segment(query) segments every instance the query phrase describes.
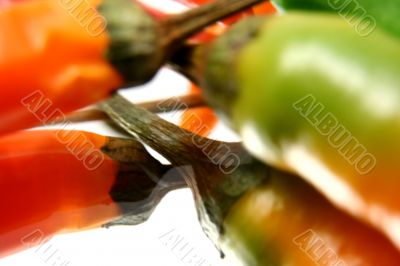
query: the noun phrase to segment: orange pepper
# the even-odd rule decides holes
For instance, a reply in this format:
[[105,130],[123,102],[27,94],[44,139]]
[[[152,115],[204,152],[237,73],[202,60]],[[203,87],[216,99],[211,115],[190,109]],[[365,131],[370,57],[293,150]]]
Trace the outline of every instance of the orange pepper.
[[[208,136],[211,132],[217,123],[218,119],[216,115],[212,109],[207,107],[200,107],[196,108],[192,108],[184,111],[183,116],[182,114],[180,126],[185,129],[199,135],[204,136]],[[194,94],[201,93],[200,89],[195,85],[191,83],[190,92]]]
[[383,235],[375,229],[364,223],[337,209],[312,187],[298,177],[275,170],[271,170],[267,183],[249,191],[236,202],[225,219],[225,234],[222,239],[228,250],[233,250],[244,259],[244,265],[262,265],[331,266],[373,266],[377,265],[394,266],[399,265],[400,254],[394,245]]
[[[119,75],[107,61],[104,57],[109,41],[106,32],[100,30],[101,24],[89,25],[87,20],[83,20],[79,10],[74,11],[68,10],[67,4],[63,5],[63,1],[36,0],[10,5],[0,10],[0,96],[3,100],[0,109],[0,134],[6,133],[38,124],[37,118],[21,104],[21,100],[35,91],[40,91],[54,106],[67,113],[73,110],[103,99],[121,84],[122,80]],[[96,17],[96,21],[100,23],[101,17]],[[93,16],[99,16],[95,12]]]
[[200,107],[198,108],[193,108],[188,110],[183,113],[181,120],[181,127],[196,134],[203,136],[208,136],[211,132],[215,126],[218,120],[215,114],[212,109],[205,107]]

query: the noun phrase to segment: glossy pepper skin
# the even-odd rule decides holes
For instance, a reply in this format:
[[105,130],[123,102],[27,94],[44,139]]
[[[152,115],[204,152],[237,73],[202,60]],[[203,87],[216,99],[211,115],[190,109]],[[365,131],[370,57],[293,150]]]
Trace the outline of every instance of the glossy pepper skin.
[[[394,266],[399,264],[400,254],[390,241],[377,231],[371,227],[338,210],[311,186],[299,178],[277,170],[272,169],[268,174],[268,181],[258,187],[246,192],[231,208],[224,220],[224,233],[221,238],[224,249],[227,253],[227,257],[240,258],[241,265],[252,266],[283,265],[307,266],[311,265],[348,266],[362,265],[367,266],[381,265]],[[234,255],[229,253],[231,251],[236,253]]]
[[[104,55],[107,49],[109,40],[105,31],[101,31],[100,25],[94,24],[92,29],[86,21],[84,25],[58,1],[37,0],[23,2],[0,9],[0,88],[0,96],[3,100],[0,109],[0,134],[11,132],[22,128],[26,128],[41,123],[21,104],[21,100],[36,91],[40,91],[51,102],[53,106],[67,113],[97,101],[106,97],[121,84],[122,80],[117,72],[106,59]],[[91,18],[97,18],[100,23],[102,17],[93,13]],[[97,1],[91,1],[92,4]]]
[[273,0],[274,3],[286,10],[310,10],[334,12],[334,13],[339,15],[362,33],[367,34],[371,33],[374,29],[377,25],[400,38],[400,23],[399,19],[400,15],[400,2],[396,0],[379,1],[369,0],[300,0],[302,1],[294,0]]
[[[131,214],[134,224],[141,219],[135,219],[135,205],[139,209],[143,209],[150,195],[157,187],[157,178],[162,176],[167,169],[161,165],[149,155],[141,144],[133,140],[113,138],[81,131],[48,130],[44,131],[31,131],[16,133],[0,139],[0,208],[2,215],[0,222],[0,258],[39,243],[35,233],[40,235],[42,239],[48,239],[53,235],[57,233],[74,230],[80,230],[101,225],[113,221],[117,223],[119,218],[124,217],[126,225]],[[183,182],[175,184],[181,186]]]
[[[267,163],[298,174],[310,182],[340,207],[380,228],[400,247],[400,198],[398,192],[400,185],[400,168],[397,160],[400,149],[399,105],[400,93],[400,42],[395,37],[378,30],[366,38],[361,37],[355,32],[337,15],[311,13],[289,13],[283,16],[248,20],[217,41],[208,53],[208,62],[204,86],[210,102],[230,119],[232,125],[242,135],[244,144],[252,154]],[[236,48],[227,53],[227,43]],[[226,76],[230,77],[231,83],[222,82]],[[239,46],[228,40],[240,40]],[[238,34],[246,37],[247,41],[241,40]]]

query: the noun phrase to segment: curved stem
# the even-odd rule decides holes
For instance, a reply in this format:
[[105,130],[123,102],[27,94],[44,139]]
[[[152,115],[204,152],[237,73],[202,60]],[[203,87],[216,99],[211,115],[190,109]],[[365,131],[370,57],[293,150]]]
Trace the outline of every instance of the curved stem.
[[216,0],[212,2],[195,8],[181,14],[172,16],[162,21],[162,26],[164,29],[165,38],[164,42],[165,46],[172,46],[176,43],[181,41],[200,31],[205,27],[211,24],[257,4],[266,1],[264,0]]
[[[134,105],[120,95],[115,95],[105,102],[103,102],[100,106],[115,122],[131,134],[136,136],[148,145],[163,155],[174,165],[179,166],[193,163],[194,161],[206,163],[211,163],[210,158],[206,157],[209,153],[204,152],[213,149],[217,149],[222,145],[229,145],[233,152],[242,152],[241,144],[237,143],[228,144],[199,136],[179,127],[160,118],[155,114]],[[215,154],[214,160],[218,161],[218,156],[224,156],[221,154]]]
[[[163,112],[170,112],[190,108],[201,107],[206,106],[205,100],[200,93],[195,93],[179,96],[151,101],[146,101],[138,103],[136,105],[149,111],[162,113]],[[70,122],[85,122],[97,120],[106,120],[109,118],[105,112],[96,106],[89,109],[79,110],[67,116],[66,120]],[[51,122],[55,124],[60,123],[65,121],[65,119],[61,119]],[[176,107],[177,102],[182,103]]]
[[[167,158],[178,170],[192,190],[197,206],[198,213],[204,230],[214,241],[223,230],[223,220],[227,212],[238,198],[249,189],[253,188],[265,180],[269,171],[268,167],[251,157],[243,148],[240,143],[229,143],[212,140],[191,133],[160,118],[156,115],[134,105],[119,95],[115,96],[101,104],[101,108],[107,113],[114,122]],[[230,165],[231,161],[236,158],[234,167],[228,170],[224,166]]]

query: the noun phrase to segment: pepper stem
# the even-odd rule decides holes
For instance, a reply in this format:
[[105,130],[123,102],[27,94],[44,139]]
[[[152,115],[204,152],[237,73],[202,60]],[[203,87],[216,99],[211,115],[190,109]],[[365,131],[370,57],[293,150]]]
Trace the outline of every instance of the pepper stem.
[[[215,148],[226,143],[208,139],[192,133],[186,130],[168,122],[162,119],[157,115],[134,105],[123,97],[117,94],[108,100],[100,104],[100,108],[115,122],[129,133],[137,137],[151,147],[162,154],[175,166],[180,166],[193,163],[195,161],[209,163],[210,159],[204,154],[204,147]],[[241,145],[238,143],[230,143],[229,146],[232,146],[233,151],[238,152],[243,152]],[[222,156],[217,154],[216,156]]]
[[226,214],[239,197],[249,190],[264,182],[268,176],[269,168],[251,157],[242,147],[240,143],[228,143],[212,140],[193,134],[160,118],[156,115],[134,105],[119,95],[115,96],[101,104],[101,108],[107,113],[114,122],[167,158],[172,165],[176,166],[192,190],[203,229],[210,238],[216,243],[223,232],[223,222]]
[[[166,112],[177,111],[183,109],[199,107],[207,106],[201,93],[192,93],[186,95],[178,96],[156,100],[148,101],[141,102],[136,104],[138,106],[152,112]],[[101,110],[96,106],[88,109],[80,110],[74,112],[67,116],[67,120],[70,122],[85,122],[99,120],[107,120],[109,117]],[[65,119],[63,119],[53,121],[54,124],[58,123],[62,123]],[[176,105],[177,102],[183,103],[179,105]]]
[[239,91],[237,76],[237,61],[243,48],[256,38],[266,20],[266,16],[252,16],[241,21],[232,26],[227,32],[213,41],[212,45],[185,45],[175,52],[173,56],[170,60],[170,64],[179,72],[186,76],[203,89],[203,94],[208,104],[217,111],[222,111],[221,114],[230,116],[232,104],[236,101]]
[[181,42],[192,35],[200,31],[205,27],[211,25],[211,24],[257,4],[266,1],[264,0],[216,0],[212,2],[195,8],[181,14],[172,16],[162,21],[162,26],[165,34],[164,45],[169,47],[173,46],[177,43]]
[[99,13],[107,20],[107,32],[109,36],[110,42],[107,53],[108,59],[124,78],[126,83],[133,85],[139,85],[148,81],[156,74],[160,67],[166,63],[177,49],[185,43],[186,38],[201,31],[205,27],[219,20],[265,0],[216,0],[213,2],[193,9],[181,14],[171,16],[161,21],[157,20],[143,9],[138,3],[127,0],[104,0],[98,8]]

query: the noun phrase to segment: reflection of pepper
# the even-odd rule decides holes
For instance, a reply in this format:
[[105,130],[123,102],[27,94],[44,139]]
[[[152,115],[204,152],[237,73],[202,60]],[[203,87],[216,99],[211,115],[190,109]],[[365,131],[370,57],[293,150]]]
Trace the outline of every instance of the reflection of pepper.
[[[248,20],[217,41],[209,54],[204,86],[211,102],[231,118],[232,123],[241,134],[247,149],[263,161],[299,174],[311,182],[337,204],[357,216],[369,221],[386,232],[400,246],[399,218],[400,212],[400,197],[398,191],[400,184],[398,159],[400,147],[399,129],[400,69],[400,41],[378,29],[367,37],[360,37],[339,16],[309,12],[285,15],[266,19],[258,18]],[[228,86],[223,80],[231,79]]]
[[[54,107],[66,113],[95,102],[108,96],[111,91],[125,84],[141,84],[151,79],[173,51],[192,34],[198,32],[207,25],[229,14],[229,9],[212,9],[213,3],[201,10],[196,9],[158,21],[133,1],[117,0],[66,1],[36,0],[9,5],[0,9],[0,97],[3,101],[0,110],[0,135],[40,123],[21,103],[21,99],[38,90]],[[261,0],[240,1],[230,1],[240,10]],[[214,5],[221,5],[221,1],[216,1]],[[194,17],[200,12],[203,16]],[[98,6],[97,10],[91,6]]]
[[391,32],[400,37],[400,2],[396,0],[377,1],[371,0],[342,1],[332,0],[306,0],[302,1],[294,0],[273,0],[281,7],[289,10],[302,9],[330,11],[338,14],[355,26],[358,31],[368,33],[375,29],[373,28],[377,25]]
[[[13,134],[0,139],[0,207],[2,214],[0,221],[0,257],[30,246],[35,243],[34,233],[39,231],[43,238],[47,238],[58,232],[68,230],[76,230],[100,225],[118,219],[121,215],[125,217],[125,224],[132,216],[132,223],[136,223],[145,218],[145,209],[154,207],[150,201],[154,199],[149,196],[158,186],[157,182],[168,169],[159,163],[149,155],[141,144],[133,140],[112,138],[79,131],[49,131],[30,131]],[[172,187],[162,187],[166,192],[173,187],[182,187],[185,183],[174,177],[168,177],[176,180],[163,181]],[[139,219],[135,217],[136,211],[140,214]],[[155,197],[163,196],[160,191]],[[31,234],[33,239],[29,242]]]
[[239,258],[242,263],[233,265],[287,265],[306,266],[315,264],[322,265],[374,266],[379,265],[396,266],[400,260],[400,254],[387,238],[373,228],[337,209],[312,187],[301,179],[270,167],[254,159],[237,143],[224,143],[200,137],[175,126],[144,110],[133,106],[121,97],[117,96],[104,103],[102,107],[114,121],[163,155],[175,166],[185,166],[180,168],[191,187],[196,201],[198,214],[205,231],[226,254],[228,259]]

